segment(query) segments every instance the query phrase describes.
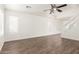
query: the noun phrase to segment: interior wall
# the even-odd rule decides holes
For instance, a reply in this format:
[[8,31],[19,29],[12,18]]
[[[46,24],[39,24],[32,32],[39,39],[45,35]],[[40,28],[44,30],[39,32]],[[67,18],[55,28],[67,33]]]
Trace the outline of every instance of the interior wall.
[[4,39],[4,7],[1,3],[0,6],[0,51],[3,45],[5,40]]
[[6,41],[16,40],[21,39],[29,38],[43,36],[47,35],[58,34],[62,32],[59,30],[60,28],[59,24],[61,24],[60,21],[55,19],[55,18],[51,16],[47,17],[49,16],[44,17],[36,15],[29,14],[27,13],[19,12],[8,10],[6,10],[6,32],[5,30],[6,34]]
[[[78,29],[79,31],[78,27],[79,21],[78,23],[79,16],[78,18],[79,14],[78,9],[79,11],[79,9],[77,4],[73,5],[75,4],[71,4],[69,5],[65,8],[64,8],[62,13],[59,13],[55,12],[57,13],[57,17],[59,18],[63,18],[63,20],[61,19],[57,19],[50,15],[47,15],[43,17],[44,16],[39,16],[36,14],[31,14],[30,12],[30,14],[26,12],[21,12],[9,10],[6,10],[6,27],[5,25],[6,29],[5,27],[6,31],[5,29],[6,41],[8,41],[20,39],[28,38],[42,36],[56,34],[61,33],[62,29],[63,31],[61,36],[65,38],[75,39],[78,40],[79,39],[79,35],[78,37],[79,33]],[[69,24],[73,23],[72,26],[70,24],[69,29],[68,27],[67,29],[68,25],[65,25],[61,24],[63,23],[61,22],[66,23],[62,21],[64,20],[68,20],[66,21],[70,23]],[[72,22],[73,20],[77,20],[73,22]],[[72,21],[70,21],[71,19]],[[63,27],[61,26],[63,25]],[[73,18],[74,17],[76,18]]]
[[[61,36],[65,38],[67,38],[75,40],[79,40],[79,14],[77,14],[73,16],[66,19],[67,21],[64,22],[63,31]],[[65,24],[66,24],[66,25],[65,26]]]

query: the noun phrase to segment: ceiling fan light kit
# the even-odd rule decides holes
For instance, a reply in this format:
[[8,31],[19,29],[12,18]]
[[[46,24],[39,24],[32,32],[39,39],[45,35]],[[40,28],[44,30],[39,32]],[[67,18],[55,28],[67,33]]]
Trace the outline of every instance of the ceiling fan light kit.
[[50,4],[51,8],[46,10],[46,11],[50,10],[50,13],[48,14],[51,14],[55,12],[55,11],[62,12],[62,10],[60,8],[67,6],[67,4],[59,5],[61,6],[56,6],[56,4]]

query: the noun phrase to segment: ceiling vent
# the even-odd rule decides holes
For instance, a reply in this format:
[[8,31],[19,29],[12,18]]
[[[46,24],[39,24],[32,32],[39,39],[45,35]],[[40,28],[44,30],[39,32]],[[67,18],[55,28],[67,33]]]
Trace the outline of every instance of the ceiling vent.
[[26,6],[26,8],[31,8],[31,6]]

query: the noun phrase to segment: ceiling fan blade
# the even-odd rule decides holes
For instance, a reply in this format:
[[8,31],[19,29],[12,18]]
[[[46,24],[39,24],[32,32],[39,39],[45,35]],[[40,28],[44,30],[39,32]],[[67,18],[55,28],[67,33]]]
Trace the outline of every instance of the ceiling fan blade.
[[63,11],[59,9],[55,9],[59,12],[61,12]]
[[56,8],[56,4],[54,4],[54,8]]
[[67,6],[67,4],[63,4],[63,5],[56,7],[59,8]]
[[54,13],[53,10],[50,10],[50,14]]
[[53,4],[49,4],[51,5],[51,9],[55,8],[54,7],[54,5]]
[[52,11],[50,11],[50,14],[52,14]]
[[53,6],[54,8],[53,4],[50,4],[52,8]]

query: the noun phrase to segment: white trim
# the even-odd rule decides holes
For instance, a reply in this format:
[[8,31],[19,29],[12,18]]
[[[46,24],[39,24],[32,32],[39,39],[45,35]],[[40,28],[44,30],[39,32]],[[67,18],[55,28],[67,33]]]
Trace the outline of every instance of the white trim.
[[34,36],[28,37],[22,37],[14,39],[9,39],[11,40],[7,39],[6,38],[6,42],[11,41],[20,40],[25,39],[34,38],[46,36],[53,35],[61,34],[60,31],[59,33],[47,34]]

